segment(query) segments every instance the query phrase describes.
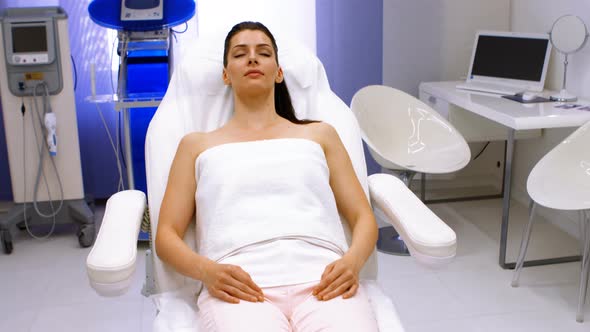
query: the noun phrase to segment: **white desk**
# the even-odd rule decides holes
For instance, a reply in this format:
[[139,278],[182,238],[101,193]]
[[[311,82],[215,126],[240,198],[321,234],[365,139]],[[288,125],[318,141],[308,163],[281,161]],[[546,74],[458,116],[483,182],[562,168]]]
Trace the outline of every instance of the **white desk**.
[[[523,104],[495,95],[472,92],[456,89],[456,85],[460,83],[458,80],[448,82],[433,82],[421,83],[419,87],[421,97],[426,103],[434,104],[439,99],[462,108],[468,111],[479,115],[489,120],[507,127],[505,174],[503,185],[503,204],[499,262],[502,268],[513,268],[515,263],[506,263],[506,246],[508,230],[512,173],[512,165],[514,153],[515,132],[519,130],[570,127],[577,127],[590,120],[590,111],[583,111],[575,109],[567,109],[555,108],[559,103],[550,102],[531,104]],[[525,266],[540,265],[579,260],[579,256],[566,257],[547,259],[526,262]],[[589,101],[579,100],[577,104],[590,105]]]

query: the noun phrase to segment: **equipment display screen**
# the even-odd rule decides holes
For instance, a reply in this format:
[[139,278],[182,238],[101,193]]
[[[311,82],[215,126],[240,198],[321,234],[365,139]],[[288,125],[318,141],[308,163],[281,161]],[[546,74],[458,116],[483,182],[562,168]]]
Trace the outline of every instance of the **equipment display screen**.
[[125,7],[130,9],[134,9],[138,10],[155,8],[159,6],[160,2],[160,0],[125,0]]
[[46,52],[48,51],[46,26],[30,26],[26,27],[12,27],[12,35],[13,53],[29,53]]

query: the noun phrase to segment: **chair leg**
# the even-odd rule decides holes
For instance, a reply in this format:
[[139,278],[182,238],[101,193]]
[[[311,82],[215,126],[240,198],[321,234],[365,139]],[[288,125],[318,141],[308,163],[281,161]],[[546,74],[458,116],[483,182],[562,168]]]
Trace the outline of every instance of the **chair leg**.
[[[404,182],[405,185],[409,188],[411,188],[411,183],[413,179],[417,173],[413,171],[407,170],[393,170],[394,175]],[[382,172],[387,173],[387,172],[383,170],[387,170],[386,168],[382,168]]]
[[409,250],[401,237],[394,228],[393,226],[387,226],[379,228],[378,238],[376,246],[378,251],[383,253],[401,256],[409,256],[410,254]]
[[586,299],[588,283],[588,279],[590,271],[590,228],[588,224],[589,220],[588,216],[586,212],[584,212],[584,217],[582,221],[584,231],[581,235],[584,239],[584,246],[582,254],[582,266],[581,270],[580,279],[579,295],[577,312],[576,317],[576,321],[583,322],[584,318],[584,308]]
[[522,268],[524,264],[526,253],[528,246],[534,220],[534,213],[536,206],[535,202],[531,200],[529,208],[529,220],[526,226],[522,236],[521,244],[519,253],[516,264],[515,270],[513,275],[512,284],[511,282],[512,287],[518,287],[520,274]]
[[[403,239],[392,226],[380,227],[377,243],[377,249],[379,252],[401,256],[409,256],[410,254],[409,250],[403,240]],[[406,170],[401,171],[395,171],[393,172],[409,189],[416,172]],[[383,173],[387,173],[385,168],[382,168]]]
[[[587,226],[585,221],[586,216],[584,210],[580,210],[582,211],[579,211],[579,231],[580,237],[579,241],[580,251],[580,256],[583,256],[586,240],[587,233],[586,230]],[[583,268],[583,260],[580,260],[580,268]]]

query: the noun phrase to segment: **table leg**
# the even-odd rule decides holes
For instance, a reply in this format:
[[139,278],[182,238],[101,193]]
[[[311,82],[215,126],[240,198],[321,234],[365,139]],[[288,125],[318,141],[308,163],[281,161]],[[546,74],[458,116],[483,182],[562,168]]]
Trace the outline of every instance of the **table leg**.
[[[514,262],[510,263],[506,263],[506,255],[509,220],[509,216],[511,193],[512,167],[514,152],[515,138],[514,140],[515,130],[511,128],[508,128],[508,136],[506,150],[504,174],[502,210],[502,219],[500,243],[499,264],[503,269],[514,269],[516,264]],[[576,255],[574,256],[570,256],[554,258],[525,261],[523,266],[527,267],[570,262],[581,260],[581,256]]]
[[426,173],[421,173],[421,199],[424,203],[426,200]]
[[509,220],[509,216],[511,193],[512,166],[514,151],[514,142],[515,130],[511,128],[508,128],[508,134],[506,150],[506,155],[504,169],[503,197],[502,206],[502,220],[500,242],[499,264],[504,269],[508,268],[506,265],[506,252]]

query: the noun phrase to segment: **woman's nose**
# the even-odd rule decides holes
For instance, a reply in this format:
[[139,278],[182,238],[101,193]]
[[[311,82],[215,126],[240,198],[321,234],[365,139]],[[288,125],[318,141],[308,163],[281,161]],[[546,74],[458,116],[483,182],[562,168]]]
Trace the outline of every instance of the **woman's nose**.
[[250,64],[254,63],[258,63],[257,59],[256,54],[255,52],[250,52],[249,55],[249,62]]

